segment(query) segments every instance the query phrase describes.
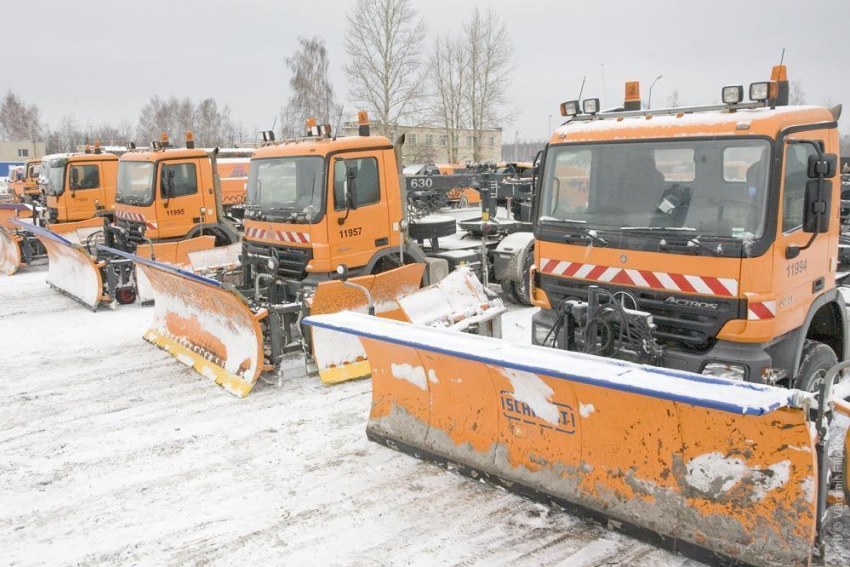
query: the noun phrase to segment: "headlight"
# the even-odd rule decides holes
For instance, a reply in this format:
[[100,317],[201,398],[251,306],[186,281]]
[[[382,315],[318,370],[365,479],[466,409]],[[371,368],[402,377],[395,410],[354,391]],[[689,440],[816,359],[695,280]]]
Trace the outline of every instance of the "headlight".
[[701,373],[703,375],[742,381],[746,380],[747,374],[747,370],[745,366],[738,364],[719,362],[711,362],[706,364]]
[[722,99],[724,104],[737,104],[741,102],[743,98],[743,85],[729,85],[722,88]]

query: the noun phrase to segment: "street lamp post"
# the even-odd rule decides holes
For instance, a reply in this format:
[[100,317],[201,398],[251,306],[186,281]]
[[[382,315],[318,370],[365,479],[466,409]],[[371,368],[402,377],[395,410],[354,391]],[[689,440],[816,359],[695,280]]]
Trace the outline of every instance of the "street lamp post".
[[656,78],[651,85],[649,89],[649,93],[648,97],[647,108],[649,111],[651,108],[651,102],[652,92],[653,88],[658,81],[664,77],[660,75],[656,77]]

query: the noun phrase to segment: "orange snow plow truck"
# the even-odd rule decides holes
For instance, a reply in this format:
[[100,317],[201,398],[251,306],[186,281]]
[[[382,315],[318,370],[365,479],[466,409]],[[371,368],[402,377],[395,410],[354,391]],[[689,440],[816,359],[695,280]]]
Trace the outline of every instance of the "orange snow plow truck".
[[27,160],[18,173],[14,178],[10,180],[10,189],[16,201],[23,203],[29,203],[38,202],[40,193],[39,188],[40,165],[42,158]]
[[838,380],[847,364],[847,319],[843,294],[837,286],[839,215],[835,186],[839,109],[788,106],[785,68],[776,68],[772,80],[750,85],[748,102],[742,85],[723,87],[723,105],[642,111],[636,84],[629,85],[625,107],[601,113],[598,98],[563,104],[567,122],[555,132],[545,151],[535,193],[532,296],[540,311],[533,317],[533,347],[346,313],[306,317],[304,325],[359,336],[372,368],[372,406],[367,432],[370,439],[588,516],[609,526],[712,564],[806,565],[825,552],[822,538],[828,505],[848,497],[847,465],[830,456],[830,436],[838,432],[836,413],[850,414],[850,379]]
[[[149,150],[136,150],[132,148],[121,156],[118,165],[114,220],[103,220],[103,245],[99,244],[93,250],[55,232],[16,220],[18,228],[32,233],[46,249],[49,259],[48,284],[94,310],[103,302],[133,303],[139,290],[133,263],[115,252],[134,253],[160,258],[169,263],[183,265],[188,263],[188,252],[233,244],[239,241],[238,220],[230,215],[244,203],[245,179],[230,175],[224,188],[218,174],[217,149],[211,152],[195,147],[192,133],[187,133],[186,148],[172,148],[165,136]],[[235,158],[230,158],[226,171],[233,172]],[[247,157],[241,160],[245,173],[249,161]]]
[[95,142],[93,150],[87,147],[85,153],[60,154],[45,156],[39,163],[41,178],[39,189],[43,196],[43,206],[22,203],[3,206],[0,211],[0,271],[8,275],[14,274],[20,268],[46,258],[46,250],[35,235],[12,222],[12,218],[31,226],[45,227],[93,253],[96,245],[101,239],[104,218],[111,219],[113,213],[118,164],[118,159],[115,155],[102,152],[99,142]]

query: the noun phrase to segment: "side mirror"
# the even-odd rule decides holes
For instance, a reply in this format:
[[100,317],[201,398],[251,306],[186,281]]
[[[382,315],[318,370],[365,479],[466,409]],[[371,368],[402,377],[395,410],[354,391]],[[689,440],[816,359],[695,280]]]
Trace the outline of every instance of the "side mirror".
[[809,155],[807,167],[807,176],[811,179],[817,179],[822,172],[824,178],[832,178],[836,175],[837,171],[838,158],[836,154],[823,154],[821,159],[818,155]]
[[347,265],[343,264],[340,264],[336,269],[337,274],[338,274],[341,281],[346,281],[348,278],[348,270]]
[[[804,203],[803,220],[803,231],[807,233],[823,233],[827,232],[829,228],[832,194],[832,181],[824,181],[822,191],[819,197],[819,180],[817,179],[811,179],[806,183]],[[810,158],[809,162],[811,167],[812,160]],[[817,161],[816,156],[811,156]]]
[[346,205],[350,208],[356,210],[358,207],[355,196],[356,194],[355,187],[356,171],[352,168],[346,166],[345,183],[345,191]]

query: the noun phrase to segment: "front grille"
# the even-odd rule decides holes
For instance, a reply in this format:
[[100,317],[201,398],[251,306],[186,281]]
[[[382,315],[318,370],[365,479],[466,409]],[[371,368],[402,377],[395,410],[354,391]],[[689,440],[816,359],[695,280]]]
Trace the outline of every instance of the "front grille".
[[[591,282],[611,292],[626,291],[637,299],[639,309],[650,313],[657,328],[655,332],[656,339],[665,346],[698,352],[705,352],[713,346],[720,329],[731,319],[746,319],[746,301],[733,298],[707,297],[703,298],[663,291],[630,288],[601,282]],[[553,309],[566,299],[578,299],[586,302],[588,295],[587,288],[591,283],[579,280],[573,280],[539,273],[539,285],[547,294]],[[703,302],[718,305],[716,310],[672,304],[666,301],[672,297],[679,299],[696,299]]]
[[[279,276],[289,279],[298,280],[303,280],[307,276],[306,267],[313,256],[312,248],[295,247],[283,245],[269,245],[243,242],[243,254],[249,260],[251,256],[270,257],[277,257],[279,267],[277,272]],[[264,261],[260,260],[258,264],[265,267]]]

